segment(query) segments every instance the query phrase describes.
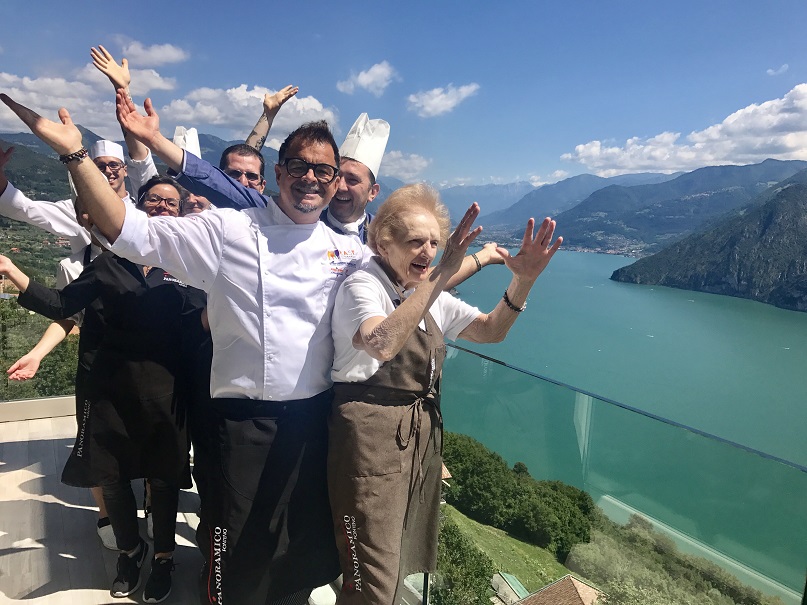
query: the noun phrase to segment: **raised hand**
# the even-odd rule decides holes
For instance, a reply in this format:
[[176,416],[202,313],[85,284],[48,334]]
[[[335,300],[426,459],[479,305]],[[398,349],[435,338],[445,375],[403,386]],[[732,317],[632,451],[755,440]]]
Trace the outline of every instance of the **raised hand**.
[[287,85],[287,86],[273,94],[265,94],[263,101],[264,113],[268,116],[274,117],[277,113],[282,105],[297,93],[299,89],[297,86]]
[[5,94],[0,94],[0,100],[10,108],[30,129],[34,134],[60,155],[66,155],[82,149],[82,139],[80,131],[73,123],[66,108],[61,108],[58,113],[61,122],[57,123],[44,118],[32,110],[14,101]]
[[93,47],[90,52],[95,67],[107,76],[116,89],[121,88],[128,89],[131,82],[131,78],[127,58],[122,58],[119,66],[112,55],[100,44],[97,49]]
[[40,360],[38,356],[28,353],[15,362],[7,371],[8,377],[9,380],[20,381],[24,381],[34,377],[40,365]]
[[473,224],[480,212],[480,207],[475,201],[469,208],[460,222],[446,243],[445,249],[438,265],[441,269],[446,271],[449,275],[453,275],[458,270],[467,251],[470,245],[482,231],[482,227],[477,227],[472,229]]
[[153,107],[150,98],[147,98],[144,103],[144,108],[146,112],[146,116],[139,114],[133,102],[123,89],[118,89],[116,97],[116,113],[118,120],[123,128],[131,133],[139,141],[150,147],[153,140],[160,134],[159,127],[159,117]]
[[511,270],[515,277],[528,281],[534,282],[548,264],[562,243],[563,237],[558,237],[552,244],[556,222],[547,217],[542,223],[537,233],[533,238],[535,222],[533,218],[529,219],[526,226],[521,247],[516,256],[512,256],[506,249],[500,247],[496,250],[501,256],[505,265]]

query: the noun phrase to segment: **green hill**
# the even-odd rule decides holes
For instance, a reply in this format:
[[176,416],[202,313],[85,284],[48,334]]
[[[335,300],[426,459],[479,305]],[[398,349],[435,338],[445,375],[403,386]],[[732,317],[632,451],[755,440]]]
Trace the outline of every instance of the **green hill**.
[[775,189],[761,205],[755,205],[707,230],[693,235],[655,254],[614,272],[611,279],[631,283],[660,285],[751,299],[788,309],[807,311],[807,185],[794,182],[800,179],[796,178],[789,184]]

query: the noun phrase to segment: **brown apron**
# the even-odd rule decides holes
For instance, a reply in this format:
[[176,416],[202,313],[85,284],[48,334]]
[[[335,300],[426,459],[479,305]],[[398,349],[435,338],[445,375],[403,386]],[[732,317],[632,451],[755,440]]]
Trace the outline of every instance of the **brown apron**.
[[395,603],[404,578],[411,573],[434,571],[436,566],[442,460],[442,419],[439,408],[439,382],[445,351],[443,334],[428,312],[425,317],[425,330],[418,327],[395,358],[383,364],[375,374],[363,383],[337,383],[329,429],[328,473],[329,492],[343,577],[343,587],[338,601],[339,605]]

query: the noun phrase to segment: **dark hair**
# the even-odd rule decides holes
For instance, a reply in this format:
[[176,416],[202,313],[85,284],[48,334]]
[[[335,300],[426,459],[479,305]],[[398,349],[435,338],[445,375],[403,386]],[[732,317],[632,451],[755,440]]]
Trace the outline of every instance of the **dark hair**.
[[278,152],[278,164],[283,165],[287,151],[295,143],[322,143],[329,144],[332,148],[334,153],[336,168],[339,168],[340,162],[339,150],[328,125],[326,121],[322,120],[304,124],[289,134],[284,141]]
[[376,184],[376,178],[372,171],[369,167],[368,167],[362,162],[353,158],[346,156],[341,158],[342,161],[346,160],[350,160],[358,163],[362,165],[366,168],[369,178],[371,188]]
[[140,208],[143,204],[144,199],[150,189],[155,186],[160,184],[172,186],[178,191],[180,198],[180,203],[184,201],[187,198],[188,192],[171,177],[165,176],[155,175],[139,188],[136,207]]
[[220,170],[225,170],[228,164],[227,159],[228,155],[233,154],[245,157],[257,157],[260,162],[260,173],[261,177],[264,177],[265,169],[265,160],[261,153],[253,147],[243,143],[239,143],[226,148],[221,155],[219,166]]

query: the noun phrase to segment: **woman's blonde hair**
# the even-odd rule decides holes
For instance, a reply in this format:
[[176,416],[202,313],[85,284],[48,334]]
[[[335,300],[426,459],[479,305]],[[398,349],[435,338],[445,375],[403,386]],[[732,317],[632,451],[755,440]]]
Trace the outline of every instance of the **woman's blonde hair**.
[[406,226],[403,218],[418,211],[424,211],[430,213],[436,220],[440,229],[440,236],[439,249],[443,248],[449,236],[451,223],[449,213],[446,207],[440,200],[439,192],[425,184],[412,184],[400,188],[393,192],[383,203],[369,225],[368,231],[367,244],[375,253],[379,254],[379,244],[385,246],[404,235]]

